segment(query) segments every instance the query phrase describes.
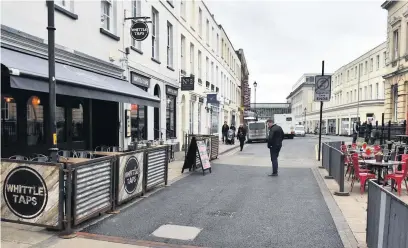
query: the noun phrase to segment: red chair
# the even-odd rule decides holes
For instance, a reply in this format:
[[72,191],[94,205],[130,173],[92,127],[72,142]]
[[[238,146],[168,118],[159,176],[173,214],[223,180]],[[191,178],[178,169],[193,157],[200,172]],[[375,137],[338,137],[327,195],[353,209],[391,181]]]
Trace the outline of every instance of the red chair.
[[360,180],[360,192],[362,195],[365,190],[365,184],[368,178],[369,179],[375,179],[376,175],[369,172],[362,172],[366,170],[364,170],[359,167],[358,157],[354,156],[353,155],[352,159],[354,171],[354,175],[352,179],[350,192],[352,192],[353,187],[354,185],[354,181],[356,180]]
[[[408,163],[406,162],[408,158],[408,154],[402,154],[401,157],[402,165]],[[395,172],[397,174],[404,174],[404,171],[402,170],[398,171],[400,170],[397,170],[398,166],[397,165]],[[408,169],[408,167],[405,168]]]
[[385,181],[390,179],[395,181],[397,185],[397,187],[398,195],[401,196],[401,189],[402,181],[404,180],[407,191],[408,193],[408,185],[406,179],[406,178],[408,174],[407,164],[408,162],[408,157],[403,164],[402,162],[402,167],[400,172],[402,172],[402,174],[396,174],[398,173],[384,175],[386,176],[384,178]]
[[353,149],[356,149],[357,148],[357,144],[355,143],[353,143],[352,146]]
[[374,148],[374,152],[375,154],[381,151],[382,150],[380,145],[375,145]]

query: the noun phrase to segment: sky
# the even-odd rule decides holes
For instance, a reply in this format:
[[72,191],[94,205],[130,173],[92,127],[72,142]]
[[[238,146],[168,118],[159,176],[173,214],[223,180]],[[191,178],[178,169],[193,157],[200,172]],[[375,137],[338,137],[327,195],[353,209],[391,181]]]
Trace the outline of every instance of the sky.
[[[325,72],[331,73],[377,46],[386,40],[387,16],[387,11],[381,8],[382,1],[288,1],[268,1],[248,0],[244,1],[228,0],[204,0],[209,9],[215,16],[217,23],[222,25],[235,50],[243,48],[250,74],[249,79],[251,88],[253,88],[253,81],[257,82],[256,103],[286,102],[286,97],[292,92],[292,87],[304,73],[321,73],[322,60],[325,60]],[[252,102],[254,102],[254,90],[252,90]]]

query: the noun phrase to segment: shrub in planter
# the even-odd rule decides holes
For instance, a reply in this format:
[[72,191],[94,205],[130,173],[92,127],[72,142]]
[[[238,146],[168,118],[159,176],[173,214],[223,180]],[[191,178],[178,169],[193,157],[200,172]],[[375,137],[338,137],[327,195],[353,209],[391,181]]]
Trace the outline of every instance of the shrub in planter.
[[375,154],[375,158],[376,162],[382,162],[384,157],[383,154],[384,153],[378,152],[379,153]]

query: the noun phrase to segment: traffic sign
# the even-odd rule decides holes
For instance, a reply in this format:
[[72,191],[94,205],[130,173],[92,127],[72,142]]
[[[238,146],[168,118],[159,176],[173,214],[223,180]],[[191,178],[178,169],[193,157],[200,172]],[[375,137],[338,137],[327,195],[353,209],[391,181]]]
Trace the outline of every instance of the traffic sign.
[[314,101],[321,102],[326,102],[330,101],[331,95],[331,76],[329,75],[323,75],[325,76],[319,75],[321,76],[315,76],[315,94]]

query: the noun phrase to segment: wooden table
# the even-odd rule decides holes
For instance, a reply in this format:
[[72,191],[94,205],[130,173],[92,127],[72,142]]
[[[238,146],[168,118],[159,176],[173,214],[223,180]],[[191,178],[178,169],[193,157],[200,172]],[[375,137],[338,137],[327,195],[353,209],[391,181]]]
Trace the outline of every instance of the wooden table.
[[71,157],[67,158],[59,158],[61,159],[60,161],[64,163],[73,164],[84,162],[88,161],[89,160],[91,159],[87,158],[78,158]]
[[105,156],[109,156],[120,155],[124,153],[122,152],[114,152],[98,151],[92,151],[94,152],[89,152],[94,155]]

